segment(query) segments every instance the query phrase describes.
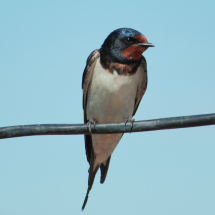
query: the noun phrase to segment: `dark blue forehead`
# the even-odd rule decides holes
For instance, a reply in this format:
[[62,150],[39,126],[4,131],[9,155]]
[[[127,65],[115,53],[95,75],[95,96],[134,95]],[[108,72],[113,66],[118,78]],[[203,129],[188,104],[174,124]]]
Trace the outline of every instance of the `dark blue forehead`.
[[115,30],[108,35],[108,36],[105,40],[102,46],[104,48],[110,48],[115,43],[116,39],[119,39],[127,37],[133,37],[141,34],[140,32],[130,28],[122,28]]
[[119,37],[133,37],[141,34],[140,32],[130,28],[121,28],[119,29],[118,29],[112,32],[109,36],[112,34],[117,35]]

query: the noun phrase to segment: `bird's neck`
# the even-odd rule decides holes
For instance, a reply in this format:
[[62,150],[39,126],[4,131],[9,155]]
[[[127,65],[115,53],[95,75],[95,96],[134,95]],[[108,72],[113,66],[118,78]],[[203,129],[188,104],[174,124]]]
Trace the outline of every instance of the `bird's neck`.
[[110,53],[106,52],[101,49],[100,50],[100,62],[103,68],[108,71],[108,72],[113,73],[114,69],[119,75],[130,75],[135,74],[140,64],[141,60],[141,57],[139,60],[121,59],[116,57],[118,56],[114,56]]

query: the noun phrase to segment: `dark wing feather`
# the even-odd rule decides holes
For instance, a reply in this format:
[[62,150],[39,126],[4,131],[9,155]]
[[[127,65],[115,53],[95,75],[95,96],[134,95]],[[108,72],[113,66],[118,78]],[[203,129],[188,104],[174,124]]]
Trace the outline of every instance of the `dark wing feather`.
[[147,65],[146,60],[142,55],[141,62],[140,66],[141,66],[143,71],[142,72],[143,75],[142,78],[140,86],[139,87],[138,85],[137,92],[135,100],[133,115],[131,116],[134,116],[139,106],[141,100],[143,96],[144,95],[147,88],[147,84],[148,80],[147,75]]
[[[87,60],[87,62],[83,75],[82,81],[83,97],[84,120],[84,123],[87,123],[87,116],[86,112],[87,108],[87,100],[88,92],[91,82],[95,64],[100,55],[99,50],[94,50],[90,55]],[[88,196],[93,184],[95,176],[98,170],[99,166],[94,170],[93,170],[95,158],[95,155],[92,146],[92,140],[91,135],[85,135],[85,147],[87,159],[90,165],[88,183],[88,188],[87,192],[82,208],[83,211],[85,207],[88,199]]]
[[[94,50],[89,56],[87,60],[86,66],[84,71],[82,81],[83,96],[83,100],[84,118],[84,123],[87,123],[87,117],[86,113],[87,105],[87,100],[88,90],[91,83],[92,76],[96,61],[100,56],[99,50]],[[85,135],[85,146],[87,159],[90,164],[91,151],[92,149],[92,142],[91,135]]]

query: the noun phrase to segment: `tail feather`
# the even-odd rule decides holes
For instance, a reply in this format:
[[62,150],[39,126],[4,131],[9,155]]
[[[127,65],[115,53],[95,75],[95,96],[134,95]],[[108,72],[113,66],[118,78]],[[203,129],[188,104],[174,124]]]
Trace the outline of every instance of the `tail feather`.
[[100,183],[103,184],[106,178],[109,166],[111,155],[107,160],[105,165],[102,163],[100,166],[101,174]]
[[90,165],[89,174],[88,183],[88,187],[85,199],[82,207],[82,211],[83,211],[85,207],[88,200],[89,193],[91,189],[92,188],[96,173],[97,173],[99,167],[98,165],[94,171],[93,170],[94,165],[95,157],[93,150],[91,150]]

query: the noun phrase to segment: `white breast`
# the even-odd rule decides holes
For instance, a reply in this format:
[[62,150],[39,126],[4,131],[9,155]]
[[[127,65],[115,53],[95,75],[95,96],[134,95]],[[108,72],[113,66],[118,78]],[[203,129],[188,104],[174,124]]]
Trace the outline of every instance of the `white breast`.
[[125,121],[126,118],[131,119],[134,107],[134,104],[137,91],[137,87],[141,80],[141,72],[139,69],[135,74],[130,76],[120,75],[115,71],[112,74],[104,70],[100,63],[100,59],[98,59],[95,66],[94,73],[92,78],[92,82],[88,93],[87,110],[87,119],[96,119],[99,123],[116,122],[120,122]]
[[[94,71],[90,88],[88,92],[87,109],[87,120],[95,120],[99,123],[118,122],[123,122],[127,119],[132,119],[137,88],[140,83],[142,79],[142,70],[140,69],[133,75],[130,76],[120,75],[115,71],[112,74],[104,70],[100,63],[100,59],[98,59],[96,63]],[[105,163],[108,158],[113,152],[121,138],[123,134],[93,134],[92,137],[93,147],[96,157],[94,165],[94,169],[102,163]]]

